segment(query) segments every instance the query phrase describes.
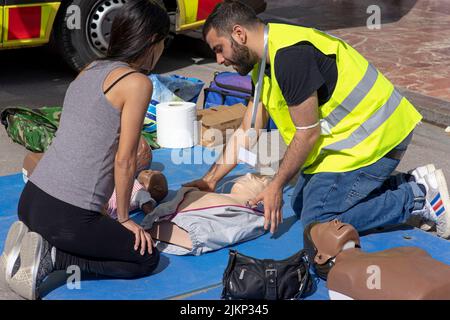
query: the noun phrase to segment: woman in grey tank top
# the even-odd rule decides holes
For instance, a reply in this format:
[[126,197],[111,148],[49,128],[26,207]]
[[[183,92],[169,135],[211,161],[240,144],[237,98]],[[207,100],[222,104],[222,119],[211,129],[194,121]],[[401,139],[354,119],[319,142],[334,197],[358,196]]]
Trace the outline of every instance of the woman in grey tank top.
[[[146,74],[152,70],[160,57],[164,48],[164,42],[169,32],[170,22],[166,10],[153,0],[128,0],[126,4],[117,14],[112,26],[109,48],[106,57],[92,63],[70,84],[65,97],[60,126],[55,138],[30,178],[23,191],[19,203],[19,220],[11,228],[6,242],[8,246],[2,257],[0,271],[13,291],[28,299],[36,299],[39,295],[39,285],[52,270],[65,270],[70,266],[78,266],[80,270],[106,276],[121,278],[135,278],[149,275],[158,264],[159,255],[149,234],[128,217],[129,202],[136,171],[136,160],[138,144],[145,114],[152,95],[152,84]],[[118,220],[114,220],[100,213],[110,196],[116,187]]]

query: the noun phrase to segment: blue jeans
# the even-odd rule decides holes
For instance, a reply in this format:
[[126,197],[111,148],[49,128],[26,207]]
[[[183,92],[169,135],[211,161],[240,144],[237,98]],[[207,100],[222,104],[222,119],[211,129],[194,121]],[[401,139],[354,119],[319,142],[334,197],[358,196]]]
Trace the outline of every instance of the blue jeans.
[[[381,226],[398,224],[406,221],[412,213],[422,210],[424,206],[424,193],[415,182],[407,182],[408,176],[401,173],[395,176],[391,175],[401,160],[385,157],[370,165],[353,171],[338,173],[326,172],[314,174],[301,174],[292,196],[292,208],[305,227],[310,223],[316,221],[323,222],[338,219],[343,222],[351,224],[360,232]],[[411,139],[412,134],[394,149],[405,151]]]

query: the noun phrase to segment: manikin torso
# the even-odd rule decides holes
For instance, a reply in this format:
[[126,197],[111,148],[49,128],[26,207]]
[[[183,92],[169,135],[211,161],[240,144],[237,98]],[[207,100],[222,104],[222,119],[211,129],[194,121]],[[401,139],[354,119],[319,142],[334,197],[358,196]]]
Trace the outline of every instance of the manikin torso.
[[183,201],[178,208],[178,212],[194,210],[206,208],[219,205],[224,206],[233,206],[231,205],[245,206],[250,197],[245,195],[229,194],[224,194],[192,190],[186,194]]
[[416,247],[400,247],[372,253],[363,252],[359,247],[359,239],[355,239],[356,230],[350,225],[334,221],[319,224],[311,229],[312,238],[317,250],[318,259],[314,259],[316,263],[321,262],[325,259],[334,259],[334,265],[328,273],[327,284],[332,299],[391,300],[450,299],[450,267],[434,259],[425,251]]
[[257,196],[265,187],[269,183],[269,179],[266,177],[262,177],[251,174],[247,174],[235,180],[230,193],[222,193],[206,192],[197,190],[193,190],[186,194],[185,197],[178,207],[178,212],[208,208],[214,206],[230,206],[234,205],[241,206],[246,206],[248,201]]
[[[176,214],[193,210],[206,209],[217,206],[247,206],[247,202],[258,195],[268,184],[271,181],[266,177],[261,177],[250,174],[246,174],[235,181],[230,193],[225,193],[205,192],[194,189],[184,194],[184,197],[177,207]],[[169,221],[162,221],[154,224],[150,232],[152,237],[161,241],[177,245],[188,249],[192,248],[192,242],[187,232],[176,225]]]

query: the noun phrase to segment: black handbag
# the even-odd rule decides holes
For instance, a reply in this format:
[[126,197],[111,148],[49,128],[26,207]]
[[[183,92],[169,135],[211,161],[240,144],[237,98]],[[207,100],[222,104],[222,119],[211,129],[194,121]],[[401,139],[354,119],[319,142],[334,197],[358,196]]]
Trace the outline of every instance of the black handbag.
[[313,284],[309,272],[309,265],[305,251],[301,250],[292,256],[284,260],[258,259],[241,254],[234,250],[230,250],[228,263],[223,276],[223,284],[222,299],[250,299],[266,300],[289,299],[301,299],[304,295],[312,290]]

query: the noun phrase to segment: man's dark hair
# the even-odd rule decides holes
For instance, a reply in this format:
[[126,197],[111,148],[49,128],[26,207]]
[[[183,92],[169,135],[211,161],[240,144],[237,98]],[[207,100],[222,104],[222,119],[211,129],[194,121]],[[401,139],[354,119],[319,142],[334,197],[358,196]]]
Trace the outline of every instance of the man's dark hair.
[[207,19],[203,28],[203,38],[206,39],[206,36],[211,29],[215,29],[218,34],[221,35],[231,34],[234,25],[238,24],[247,27],[252,27],[261,22],[252,8],[242,2],[234,0],[226,0],[217,5]]

